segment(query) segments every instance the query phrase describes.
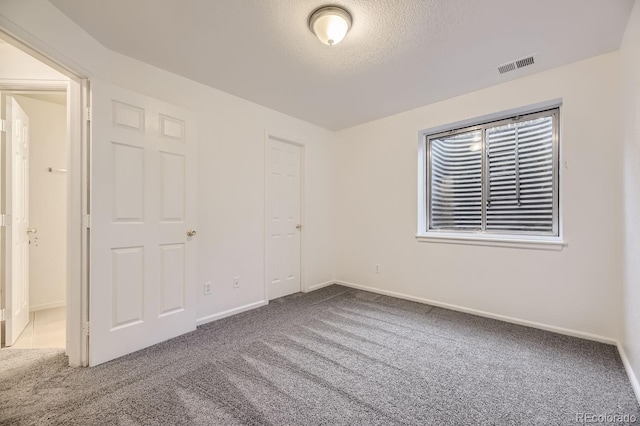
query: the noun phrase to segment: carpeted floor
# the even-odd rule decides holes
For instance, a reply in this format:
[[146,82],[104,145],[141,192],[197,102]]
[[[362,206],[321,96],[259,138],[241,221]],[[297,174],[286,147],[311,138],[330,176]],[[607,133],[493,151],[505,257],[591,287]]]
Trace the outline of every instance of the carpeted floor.
[[615,347],[351,289],[335,285],[307,294],[297,294],[274,301],[268,306],[199,327],[197,331],[89,370],[66,368],[64,355],[58,350],[0,350],[0,424],[239,425],[574,425],[580,413],[604,415],[633,415],[640,420],[640,410]]

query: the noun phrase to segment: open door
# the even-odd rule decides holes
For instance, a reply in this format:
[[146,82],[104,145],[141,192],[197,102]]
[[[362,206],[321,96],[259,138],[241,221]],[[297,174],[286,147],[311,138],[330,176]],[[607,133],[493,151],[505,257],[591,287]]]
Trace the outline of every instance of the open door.
[[196,134],[195,121],[187,110],[98,81],[91,80],[91,136],[90,249],[89,364],[93,366],[193,330],[196,325],[196,248],[195,233],[196,159],[195,154]]
[[3,256],[5,323],[5,346],[13,345],[29,322],[29,202],[29,118],[14,97],[3,94],[1,100],[3,121],[5,128],[2,134],[2,143],[4,164],[2,180],[4,185],[3,198],[3,211],[4,233]]

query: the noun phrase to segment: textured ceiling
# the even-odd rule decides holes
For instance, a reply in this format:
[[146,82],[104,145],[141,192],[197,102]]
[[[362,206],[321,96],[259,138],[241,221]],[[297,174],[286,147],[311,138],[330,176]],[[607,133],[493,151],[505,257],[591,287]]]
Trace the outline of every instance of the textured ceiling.
[[[617,49],[633,5],[633,0],[342,0],[336,2],[316,0],[49,0],[57,7],[108,48],[254,102],[333,130],[341,129],[537,72]],[[344,6],[353,15],[353,26],[342,43],[331,47],[321,44],[307,28],[308,15],[316,8],[326,3]],[[495,70],[498,65],[536,53],[536,65],[502,75]]]

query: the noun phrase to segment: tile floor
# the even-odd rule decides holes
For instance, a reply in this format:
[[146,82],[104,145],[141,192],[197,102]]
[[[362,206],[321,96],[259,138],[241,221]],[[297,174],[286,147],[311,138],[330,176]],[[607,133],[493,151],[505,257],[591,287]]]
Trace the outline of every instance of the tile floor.
[[66,307],[56,308],[30,312],[30,322],[21,334],[15,344],[8,348],[17,349],[56,348],[65,348],[66,344]]

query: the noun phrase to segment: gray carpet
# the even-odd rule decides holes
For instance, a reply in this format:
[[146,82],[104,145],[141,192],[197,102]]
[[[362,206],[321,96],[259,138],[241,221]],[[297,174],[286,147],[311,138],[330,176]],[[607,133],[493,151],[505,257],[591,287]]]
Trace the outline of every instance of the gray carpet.
[[351,289],[335,285],[307,294],[297,294],[274,301],[268,306],[199,327],[197,331],[89,370],[65,367],[66,359],[60,351],[0,350],[0,424],[243,425],[576,425],[576,414],[633,415],[640,420],[640,410],[615,347]]

